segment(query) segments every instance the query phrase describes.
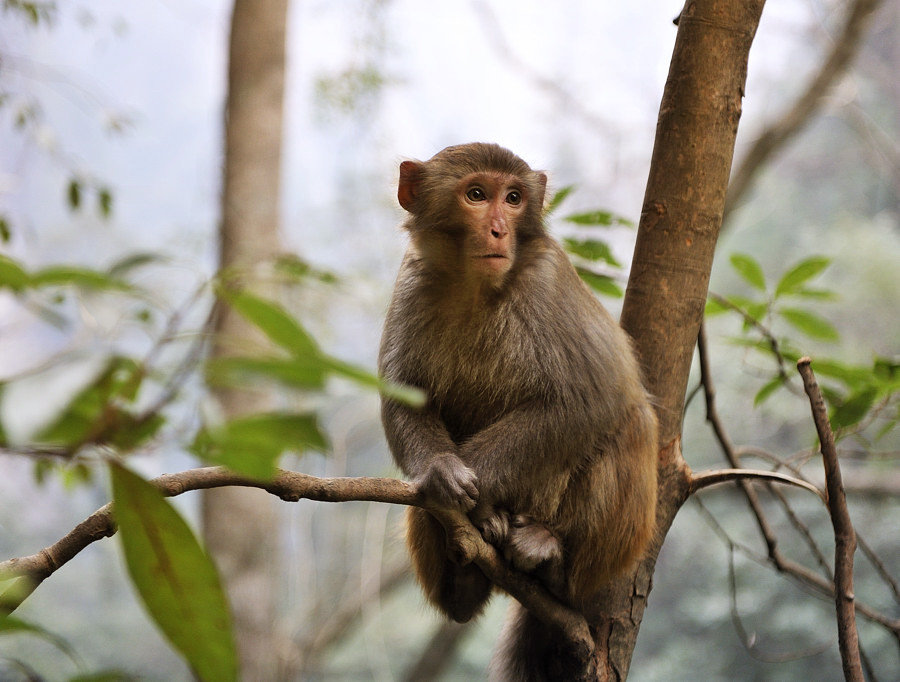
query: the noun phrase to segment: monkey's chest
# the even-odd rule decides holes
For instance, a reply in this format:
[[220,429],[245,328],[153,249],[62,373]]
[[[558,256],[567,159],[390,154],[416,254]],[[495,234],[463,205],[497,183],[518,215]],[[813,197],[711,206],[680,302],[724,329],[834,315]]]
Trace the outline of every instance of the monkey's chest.
[[439,339],[429,347],[420,349],[426,356],[422,364],[424,385],[454,440],[460,441],[495,422],[517,406],[540,398],[544,382],[535,358],[527,343],[513,343],[502,334],[462,328],[454,329],[450,326],[442,334],[431,337]]

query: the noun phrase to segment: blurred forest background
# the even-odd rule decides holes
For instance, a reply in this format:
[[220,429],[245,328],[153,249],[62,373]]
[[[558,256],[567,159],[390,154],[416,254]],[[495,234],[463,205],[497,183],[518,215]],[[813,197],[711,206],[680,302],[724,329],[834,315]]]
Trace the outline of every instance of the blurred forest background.
[[[118,266],[142,292],[141,297],[69,287],[25,300],[0,290],[0,417],[7,444],[0,456],[0,559],[30,554],[55,541],[110,497],[107,482],[86,467],[39,465],[19,452],[114,355],[145,356],[178,310],[180,335],[162,350],[158,365],[177,367],[207,318],[209,293],[196,294],[216,271],[230,3],[216,0],[33,3],[5,0],[0,19],[0,250],[33,270],[62,263],[104,270]],[[373,368],[383,316],[404,245],[394,191],[399,160],[428,157],[450,143],[496,141],[550,174],[553,189],[574,186],[562,213],[606,209],[637,223],[679,1],[615,3],[484,0],[426,3],[409,0],[303,1],[290,4],[281,203],[283,246],[339,281],[306,281],[281,296],[330,354]],[[766,165],[724,226],[710,291],[737,299],[756,293],[728,256],[752,253],[771,284],[796,262],[818,255],[832,260],[815,285],[833,293],[811,306],[838,333],[801,334],[777,318],[771,330],[803,353],[866,366],[876,357],[900,361],[900,3],[888,0],[874,16],[855,61],[807,126]],[[683,508],[663,548],[630,673],[633,680],[841,679],[832,604],[734,548],[741,543],[766,556],[740,497],[730,486],[706,492]],[[406,575],[398,509],[384,504],[304,502],[280,505],[279,620],[273,650],[298,679],[402,679],[440,625]],[[187,669],[145,615],[126,578],[116,541],[95,543],[44,583],[17,613],[68,641],[85,670],[115,668],[149,680],[190,679]],[[847,4],[834,0],[785,0],[768,4],[753,48],[735,164],[769,123],[783,115],[827,55]],[[734,442],[786,456],[813,448],[815,435],[805,399],[784,391],[753,401],[772,374],[772,360],[740,342],[742,318],[725,314],[709,319],[710,352],[721,416]],[[285,456],[280,465],[319,476],[396,475],[379,426],[377,393],[336,380],[315,401],[331,443],[330,452]],[[900,442],[895,431],[877,441],[868,434],[842,442],[844,475],[856,528],[895,576],[900,566]],[[183,386],[162,431],[129,459],[146,476],[198,466],[185,447],[211,408],[199,372]],[[485,618],[459,633],[458,654],[444,679],[478,679],[503,619],[505,599],[496,598]],[[79,672],[68,655],[40,637],[0,636],[0,679],[6,679],[3,657],[22,659],[52,680]],[[684,455],[694,471],[724,466],[698,397],[687,408]],[[881,680],[900,679],[898,641],[886,628],[859,618],[861,641]],[[856,595],[895,619],[900,617],[900,596],[875,578],[875,568],[858,560]],[[786,491],[811,533],[830,548],[828,516],[810,495]],[[603,232],[622,267],[608,270],[624,286],[634,230],[618,225]],[[174,503],[196,523],[199,495],[187,493]],[[553,219],[553,232],[563,237],[572,226]],[[603,302],[617,314],[621,299],[606,295]]]

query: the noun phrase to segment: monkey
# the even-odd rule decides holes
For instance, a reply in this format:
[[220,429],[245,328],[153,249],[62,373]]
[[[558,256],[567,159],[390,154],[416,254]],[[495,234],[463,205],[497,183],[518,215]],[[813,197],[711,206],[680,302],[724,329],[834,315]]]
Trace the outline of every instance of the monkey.
[[[447,147],[425,162],[404,160],[399,167],[398,202],[409,215],[403,226],[410,236],[386,316],[377,365],[382,378],[421,388],[428,398],[420,409],[382,397],[382,423],[394,460],[423,496],[436,504],[466,512],[474,524],[516,569],[535,574],[559,599],[579,609],[616,575],[635,564],[654,533],[657,484],[657,420],[628,337],[579,277],[559,243],[548,234],[542,219],[547,176],[497,144],[473,143]],[[422,508],[408,507],[407,542],[416,576],[428,601],[453,620],[463,623],[480,614],[494,586],[475,564],[456,564],[442,526]],[[491,663],[492,677],[503,680],[560,679],[560,650],[535,618],[515,602]]]

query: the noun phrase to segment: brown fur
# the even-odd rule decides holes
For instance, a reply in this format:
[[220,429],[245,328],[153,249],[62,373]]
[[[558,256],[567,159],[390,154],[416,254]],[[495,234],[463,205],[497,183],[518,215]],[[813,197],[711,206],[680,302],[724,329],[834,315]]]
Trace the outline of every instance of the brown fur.
[[[533,568],[549,588],[577,607],[642,554],[653,531],[656,493],[657,424],[627,336],[580,280],[559,245],[544,232],[541,215],[546,177],[498,145],[472,144],[447,148],[425,163],[403,162],[398,198],[411,215],[406,225],[412,240],[400,270],[383,335],[379,363],[384,378],[422,387],[429,397],[425,408],[416,410],[385,399],[382,414],[389,445],[401,469],[439,502],[469,511],[471,518],[517,567]],[[474,566],[459,567],[449,557],[442,528],[425,512],[412,508],[408,515],[408,542],[416,572],[429,601],[451,617],[462,622],[479,613],[492,589],[485,576]],[[557,649],[520,639],[533,638],[541,626],[517,606],[492,669],[500,679],[539,679],[560,662],[515,662],[529,652],[539,657]],[[482,195],[466,193],[472,186],[484,187]],[[475,257],[489,251],[492,259]]]

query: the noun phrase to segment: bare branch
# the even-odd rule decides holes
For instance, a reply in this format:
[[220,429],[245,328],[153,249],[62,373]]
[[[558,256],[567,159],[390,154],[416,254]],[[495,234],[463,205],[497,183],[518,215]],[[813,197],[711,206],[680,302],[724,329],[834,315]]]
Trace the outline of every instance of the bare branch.
[[819,437],[826,478],[827,504],[835,535],[835,598],[838,626],[838,638],[845,679],[860,682],[864,680],[860,657],[858,635],[855,619],[853,583],[853,557],[856,547],[855,533],[848,511],[833,434],[828,418],[824,400],[810,365],[810,357],[803,357],[797,363],[811,407],[813,417]]
[[[151,481],[165,496],[176,496],[188,491],[233,486],[260,488],[286,501],[305,499],[328,502],[367,501],[419,506],[429,511],[445,528],[448,538],[463,563],[474,561],[492,582],[521,602],[527,609],[549,626],[559,630],[587,660],[593,651],[594,644],[586,620],[581,614],[558,601],[535,579],[509,569],[492,546],[487,544],[463,512],[432,507],[411,483],[391,478],[352,477],[320,478],[293,471],[280,470],[271,481],[260,481],[241,476],[221,467],[206,467],[160,476]],[[0,562],[0,580],[20,578],[0,596],[0,612],[12,613],[39,584],[90,544],[117,531],[110,503],[95,512],[56,543],[30,556]]]
[[728,482],[758,480],[770,483],[783,483],[804,489],[815,494],[825,502],[825,496],[823,492],[811,484],[798,478],[775,472],[738,468],[736,469],[726,469],[709,471],[693,474],[691,480],[691,494],[710,486]]

